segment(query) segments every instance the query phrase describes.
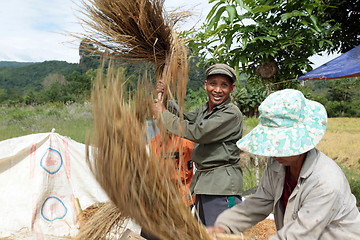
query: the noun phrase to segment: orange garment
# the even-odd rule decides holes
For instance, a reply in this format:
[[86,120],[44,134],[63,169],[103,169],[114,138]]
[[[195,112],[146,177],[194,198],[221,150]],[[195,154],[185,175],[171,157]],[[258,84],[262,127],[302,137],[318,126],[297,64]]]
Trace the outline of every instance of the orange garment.
[[[190,185],[193,175],[193,164],[191,156],[194,148],[194,142],[188,140],[174,135],[166,134],[164,137],[160,132],[151,140],[150,145],[152,149],[157,156],[164,156],[164,158],[174,160],[176,168],[172,174],[172,179],[176,180],[179,184],[179,190],[182,195],[182,199],[187,206],[193,205],[195,198],[191,197],[190,190]],[[180,155],[180,151],[182,151],[182,158]],[[178,182],[180,178],[181,183]]]

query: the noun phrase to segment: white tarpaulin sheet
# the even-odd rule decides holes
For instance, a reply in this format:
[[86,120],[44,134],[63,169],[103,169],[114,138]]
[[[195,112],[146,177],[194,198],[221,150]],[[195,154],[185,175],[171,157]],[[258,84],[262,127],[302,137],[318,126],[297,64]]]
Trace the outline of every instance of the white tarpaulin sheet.
[[79,225],[76,221],[76,211],[73,199],[78,197],[82,210],[96,202],[107,202],[108,198],[95,179],[87,165],[85,157],[85,145],[55,133],[39,133],[11,139],[0,142],[0,237],[9,237],[13,239],[66,239],[77,234]]

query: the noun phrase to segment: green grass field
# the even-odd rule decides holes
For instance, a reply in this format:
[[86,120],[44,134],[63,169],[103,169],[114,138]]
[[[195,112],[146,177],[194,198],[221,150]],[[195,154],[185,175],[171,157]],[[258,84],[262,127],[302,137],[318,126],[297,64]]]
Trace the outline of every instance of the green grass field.
[[[57,133],[71,138],[78,142],[85,143],[87,134],[91,132],[92,116],[90,104],[76,104],[68,105],[52,103],[40,106],[31,106],[7,108],[0,108],[0,141],[11,138],[37,133],[49,132],[54,128]],[[336,118],[329,120],[327,131],[324,137],[317,147],[326,154],[337,162],[341,166],[349,181],[352,191],[357,198],[358,202],[360,201],[360,164],[358,161],[360,158],[360,150],[359,146],[360,138],[360,118]],[[242,157],[242,166],[244,174],[244,190],[251,188],[256,186],[256,177],[254,156],[245,153]],[[251,118],[246,118],[244,126],[244,135],[258,124],[257,119]],[[260,177],[265,165],[266,158],[259,157],[259,161]]]
[[67,136],[79,142],[84,143],[86,138],[86,135],[90,128],[92,120],[91,107],[89,104],[85,105],[77,104],[68,105],[60,104],[46,104],[48,105],[36,106],[31,106],[11,108],[0,108],[0,141],[11,138],[37,133],[50,132],[54,127],[56,132],[63,136]]

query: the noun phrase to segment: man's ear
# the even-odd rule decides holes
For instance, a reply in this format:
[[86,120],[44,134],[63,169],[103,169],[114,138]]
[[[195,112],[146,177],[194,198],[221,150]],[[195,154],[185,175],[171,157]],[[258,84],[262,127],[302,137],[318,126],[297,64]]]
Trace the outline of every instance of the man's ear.
[[207,80],[204,80],[204,84],[203,84],[205,91],[206,89]]
[[232,84],[231,88],[232,86],[231,94],[233,92],[236,86],[235,84]]

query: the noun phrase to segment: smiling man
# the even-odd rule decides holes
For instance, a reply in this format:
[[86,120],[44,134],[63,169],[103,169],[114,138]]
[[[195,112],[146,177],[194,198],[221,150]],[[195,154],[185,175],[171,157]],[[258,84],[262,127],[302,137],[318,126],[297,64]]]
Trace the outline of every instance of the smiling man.
[[204,87],[208,94],[208,112],[212,112],[213,109],[224,102],[230,97],[230,93],[232,93],[235,87],[235,85],[233,81],[226,75],[222,74],[214,74],[208,76],[207,80],[205,80]]
[[[213,225],[217,216],[223,211],[233,206],[237,203],[241,202],[242,182],[242,172],[238,164],[240,157],[240,151],[236,146],[236,141],[242,137],[242,115],[238,107],[231,103],[230,94],[235,89],[236,75],[234,69],[225,64],[216,64],[209,67],[205,72],[206,78],[204,83],[204,87],[207,92],[208,100],[206,104],[195,112],[185,113],[182,119],[168,111],[161,102],[156,102],[155,107],[164,122],[165,127],[174,134],[183,137],[196,143],[192,156],[194,162],[197,170],[193,178],[191,185],[191,192],[196,195],[196,199],[195,206],[197,211],[197,215],[204,225],[211,226]],[[157,88],[159,92],[163,92],[165,88],[161,80]],[[182,133],[179,129],[183,129],[183,135]]]

